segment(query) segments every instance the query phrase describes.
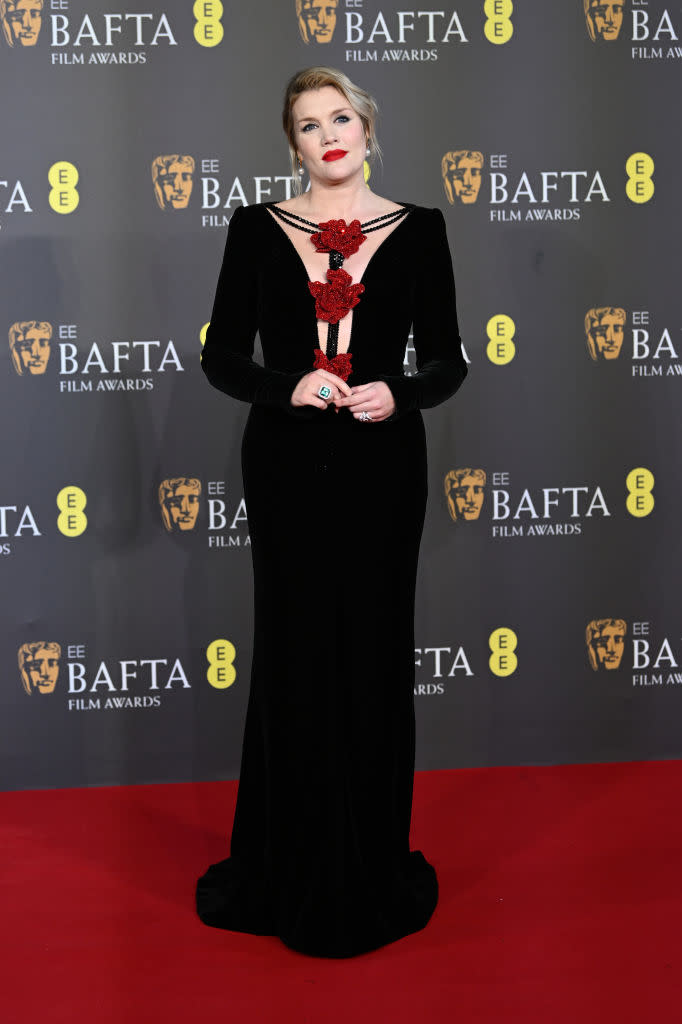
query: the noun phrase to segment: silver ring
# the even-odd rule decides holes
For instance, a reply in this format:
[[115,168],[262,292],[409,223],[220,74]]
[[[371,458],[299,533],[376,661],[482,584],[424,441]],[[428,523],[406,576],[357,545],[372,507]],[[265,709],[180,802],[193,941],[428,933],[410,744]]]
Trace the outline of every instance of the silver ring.
[[362,422],[372,422],[372,417],[370,413],[366,411],[362,411],[359,415],[359,420]]
[[317,394],[321,399],[325,400],[329,399],[332,393],[331,388],[325,384],[322,384],[318,390]]

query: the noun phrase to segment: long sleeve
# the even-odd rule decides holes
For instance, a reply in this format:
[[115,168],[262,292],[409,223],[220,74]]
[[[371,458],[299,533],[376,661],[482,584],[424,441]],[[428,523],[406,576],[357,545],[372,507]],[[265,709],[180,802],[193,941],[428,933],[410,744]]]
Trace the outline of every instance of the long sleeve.
[[257,243],[251,236],[246,223],[248,217],[243,207],[237,207],[230,219],[224,255],[212,313],[201,360],[202,368],[208,379],[216,388],[239,400],[283,409],[295,414],[299,411],[291,405],[291,395],[298,382],[309,370],[298,373],[287,373],[266,368],[253,361],[254,342],[258,323],[258,278],[255,247]]
[[413,319],[413,337],[416,356],[417,373],[411,376],[381,375],[380,379],[389,385],[396,404],[395,417],[418,409],[436,406],[453,395],[467,375],[467,366],[462,353],[457,318],[454,277],[444,218],[440,210],[434,209],[428,213],[432,221],[422,251],[414,255],[420,260],[417,275]]

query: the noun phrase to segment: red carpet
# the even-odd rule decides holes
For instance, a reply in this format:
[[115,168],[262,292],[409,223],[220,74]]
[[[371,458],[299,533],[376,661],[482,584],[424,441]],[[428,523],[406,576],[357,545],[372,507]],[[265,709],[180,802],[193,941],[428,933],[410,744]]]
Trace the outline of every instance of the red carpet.
[[354,1024],[375,1021],[387,1024],[479,1024],[592,1024],[677,1024],[682,1018],[682,761],[589,766],[499,768],[418,774],[415,787],[414,842],[434,862],[440,877],[441,903],[425,931],[354,960],[324,961],[297,955],[274,939],[222,932],[202,926],[193,915],[193,879],[210,863],[226,855],[224,835],[233,809],[237,783],[166,785],[0,794],[2,846],[2,1019],[10,1024],[111,1024],[192,1024],[201,1020],[241,1024]]

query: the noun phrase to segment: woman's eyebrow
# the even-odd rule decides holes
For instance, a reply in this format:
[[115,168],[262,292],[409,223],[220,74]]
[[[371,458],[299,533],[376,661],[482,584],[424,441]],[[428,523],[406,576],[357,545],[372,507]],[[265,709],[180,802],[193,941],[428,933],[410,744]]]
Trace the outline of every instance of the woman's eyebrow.
[[[330,116],[335,117],[337,114],[349,111],[351,108],[347,107],[343,107],[336,110],[332,111]],[[297,123],[300,124],[306,121],[313,121],[318,119],[311,116],[305,116],[298,119]]]

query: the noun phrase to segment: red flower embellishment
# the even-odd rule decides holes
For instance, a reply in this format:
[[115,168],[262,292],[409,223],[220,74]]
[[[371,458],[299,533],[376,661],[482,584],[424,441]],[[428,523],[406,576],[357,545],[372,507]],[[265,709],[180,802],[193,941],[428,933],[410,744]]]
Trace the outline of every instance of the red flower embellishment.
[[346,381],[352,372],[351,361],[352,357],[351,353],[340,353],[329,359],[321,349],[315,348],[315,356],[314,369],[322,369],[334,374]]
[[322,231],[312,234],[311,239],[316,247],[316,252],[325,253],[337,251],[345,258],[357,252],[361,244],[366,240],[366,236],[362,233],[359,220],[355,219],[349,225],[343,219],[324,222],[318,224]]
[[364,284],[352,284],[352,277],[342,269],[335,270],[331,269],[327,271],[327,283],[318,282],[308,282],[309,289],[316,301],[316,313],[317,319],[332,324],[338,323],[359,301],[360,295],[365,291]]

